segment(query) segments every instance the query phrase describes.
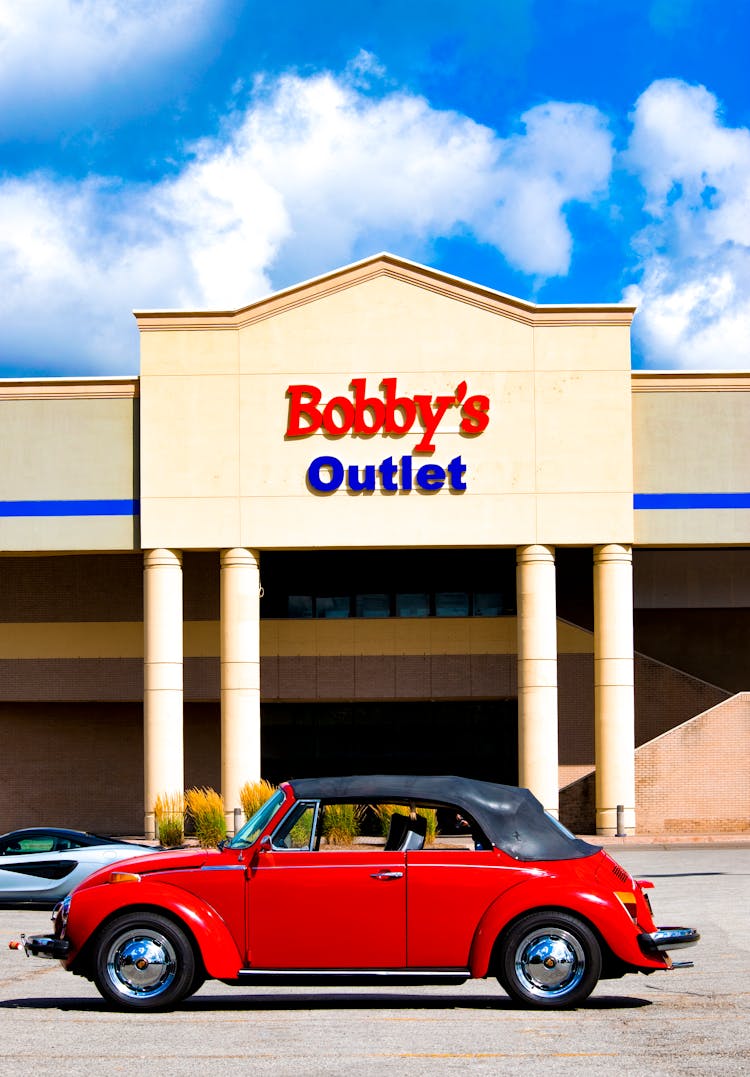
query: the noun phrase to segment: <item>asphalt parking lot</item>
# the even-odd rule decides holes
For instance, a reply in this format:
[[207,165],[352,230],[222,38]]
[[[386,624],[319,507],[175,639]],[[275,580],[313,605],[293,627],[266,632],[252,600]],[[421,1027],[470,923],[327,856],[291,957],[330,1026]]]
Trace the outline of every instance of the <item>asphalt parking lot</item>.
[[545,1013],[515,1009],[494,981],[472,982],[457,988],[352,989],[237,989],[210,982],[174,1013],[159,1015],[120,1014],[108,1011],[93,986],[63,971],[57,963],[31,959],[7,949],[7,942],[21,931],[47,930],[49,912],[0,910],[0,1068],[4,1076],[101,1074],[218,1075],[243,1073],[327,1075],[391,1074],[506,1073],[577,1075],[747,1075],[750,1065],[750,848],[619,848],[614,855],[634,874],[655,880],[651,894],[657,923],[698,926],[702,943],[676,956],[694,959],[696,968],[601,983],[584,1006],[573,1012]]

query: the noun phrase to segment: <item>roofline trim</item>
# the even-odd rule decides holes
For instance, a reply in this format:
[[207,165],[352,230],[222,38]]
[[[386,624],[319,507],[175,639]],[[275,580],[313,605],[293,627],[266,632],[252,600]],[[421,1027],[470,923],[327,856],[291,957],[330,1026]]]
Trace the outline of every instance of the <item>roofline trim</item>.
[[0,399],[9,400],[71,399],[133,399],[139,396],[140,380],[139,376],[125,376],[31,378],[17,379],[0,379]]
[[750,371],[719,371],[715,370],[691,371],[682,370],[662,371],[634,371],[630,372],[632,392],[682,391],[705,392],[750,391]]
[[618,304],[558,304],[538,305],[382,251],[378,254],[271,294],[235,310],[194,311],[158,310],[142,310],[133,312],[141,331],[160,329],[237,329],[381,276],[386,276],[419,286],[441,295],[471,304],[495,313],[499,312],[529,325],[554,325],[607,324],[630,326],[636,307]]

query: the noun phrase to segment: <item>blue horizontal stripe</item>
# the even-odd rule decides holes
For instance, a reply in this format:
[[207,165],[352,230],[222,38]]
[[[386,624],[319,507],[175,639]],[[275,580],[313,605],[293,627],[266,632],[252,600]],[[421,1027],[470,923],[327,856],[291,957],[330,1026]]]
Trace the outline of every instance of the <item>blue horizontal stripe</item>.
[[55,517],[78,516],[133,516],[139,514],[139,501],[132,499],[99,499],[95,500],[46,500],[0,501],[0,517]]
[[750,492],[734,492],[730,493],[634,493],[634,509],[664,509],[668,510],[713,509],[750,509]]

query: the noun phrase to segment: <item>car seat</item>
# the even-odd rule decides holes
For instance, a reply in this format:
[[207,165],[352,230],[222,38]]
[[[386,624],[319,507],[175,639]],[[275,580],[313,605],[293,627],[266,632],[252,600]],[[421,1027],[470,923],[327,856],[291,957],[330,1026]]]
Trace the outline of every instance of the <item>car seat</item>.
[[406,851],[422,849],[425,842],[427,819],[423,816],[417,815],[413,818],[403,814],[394,812],[391,818],[388,836],[385,843],[384,851]]

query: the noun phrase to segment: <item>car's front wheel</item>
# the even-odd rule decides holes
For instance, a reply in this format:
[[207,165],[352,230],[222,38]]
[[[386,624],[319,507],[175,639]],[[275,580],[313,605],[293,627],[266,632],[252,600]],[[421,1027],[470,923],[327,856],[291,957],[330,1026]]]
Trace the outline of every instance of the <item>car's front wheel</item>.
[[195,956],[190,942],[184,931],[171,920],[156,913],[133,913],[120,916],[105,927],[97,941],[94,959],[94,980],[99,991],[106,1000],[119,1008],[143,1011],[171,1008],[188,995],[197,977]]
[[602,965],[601,948],[592,930],[575,916],[562,912],[541,912],[526,915],[511,926],[502,941],[497,974],[500,983],[511,998],[525,1006],[553,1009],[576,1006],[588,997],[599,979]]

